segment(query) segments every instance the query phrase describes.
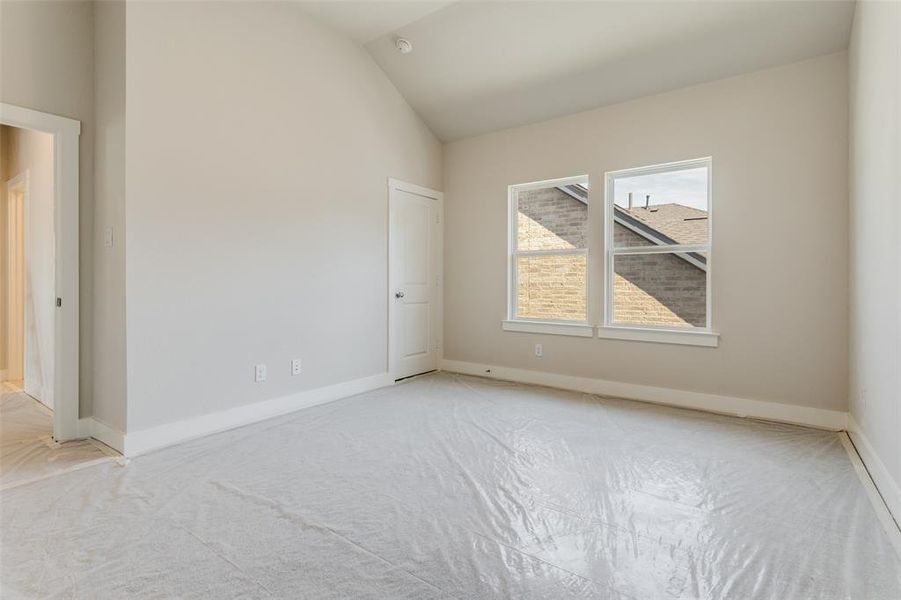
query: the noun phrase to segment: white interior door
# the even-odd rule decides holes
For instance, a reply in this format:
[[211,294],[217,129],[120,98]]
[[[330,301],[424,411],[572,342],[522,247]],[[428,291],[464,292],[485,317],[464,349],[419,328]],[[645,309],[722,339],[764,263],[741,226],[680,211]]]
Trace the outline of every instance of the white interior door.
[[437,369],[441,351],[442,303],[441,285],[442,247],[442,195],[438,192],[392,180],[389,185],[389,371],[396,380]]

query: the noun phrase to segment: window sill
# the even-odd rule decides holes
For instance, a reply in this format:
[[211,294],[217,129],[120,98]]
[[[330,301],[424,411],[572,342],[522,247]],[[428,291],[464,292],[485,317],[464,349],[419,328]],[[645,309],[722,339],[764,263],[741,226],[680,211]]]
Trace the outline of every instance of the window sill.
[[506,320],[502,322],[502,327],[504,331],[508,331],[572,336],[581,337],[593,337],[594,333],[594,327],[590,325],[577,323],[548,322],[540,321]]
[[597,338],[624,340],[710,347],[718,347],[719,334],[705,331],[689,331],[661,330],[645,328],[612,326],[597,327]]

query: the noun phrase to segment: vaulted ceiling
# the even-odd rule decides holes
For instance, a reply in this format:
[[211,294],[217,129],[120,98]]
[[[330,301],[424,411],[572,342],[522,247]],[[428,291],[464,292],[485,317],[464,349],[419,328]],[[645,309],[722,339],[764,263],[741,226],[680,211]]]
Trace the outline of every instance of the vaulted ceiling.
[[[725,2],[667,1],[653,2],[613,1],[595,2],[395,1],[373,0],[340,2],[306,2],[302,4],[312,15],[363,45],[440,140],[448,141],[558,116],[846,49],[853,17],[852,1],[745,1]],[[394,45],[399,36],[412,41],[412,53],[400,54]]]

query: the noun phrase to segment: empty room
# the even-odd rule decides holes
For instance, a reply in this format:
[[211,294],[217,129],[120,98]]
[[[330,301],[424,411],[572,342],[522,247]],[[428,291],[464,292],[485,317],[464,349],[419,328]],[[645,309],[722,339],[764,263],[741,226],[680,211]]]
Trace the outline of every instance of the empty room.
[[0,597],[5,599],[244,598],[325,599],[773,599],[899,600],[901,584],[901,0],[408,0],[0,0]]

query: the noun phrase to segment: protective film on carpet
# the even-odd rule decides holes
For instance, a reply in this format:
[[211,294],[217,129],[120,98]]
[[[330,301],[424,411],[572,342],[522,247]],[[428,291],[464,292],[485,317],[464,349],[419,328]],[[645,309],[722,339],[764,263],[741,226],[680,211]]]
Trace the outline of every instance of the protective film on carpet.
[[138,457],[125,466],[107,463],[4,491],[0,502],[2,598],[335,598],[372,599],[793,598],[901,599],[901,565],[837,434],[449,374],[436,374]]
[[53,440],[52,412],[22,391],[4,391],[0,396],[0,491],[101,462],[113,460],[114,452],[95,440],[79,440],[60,444]]

